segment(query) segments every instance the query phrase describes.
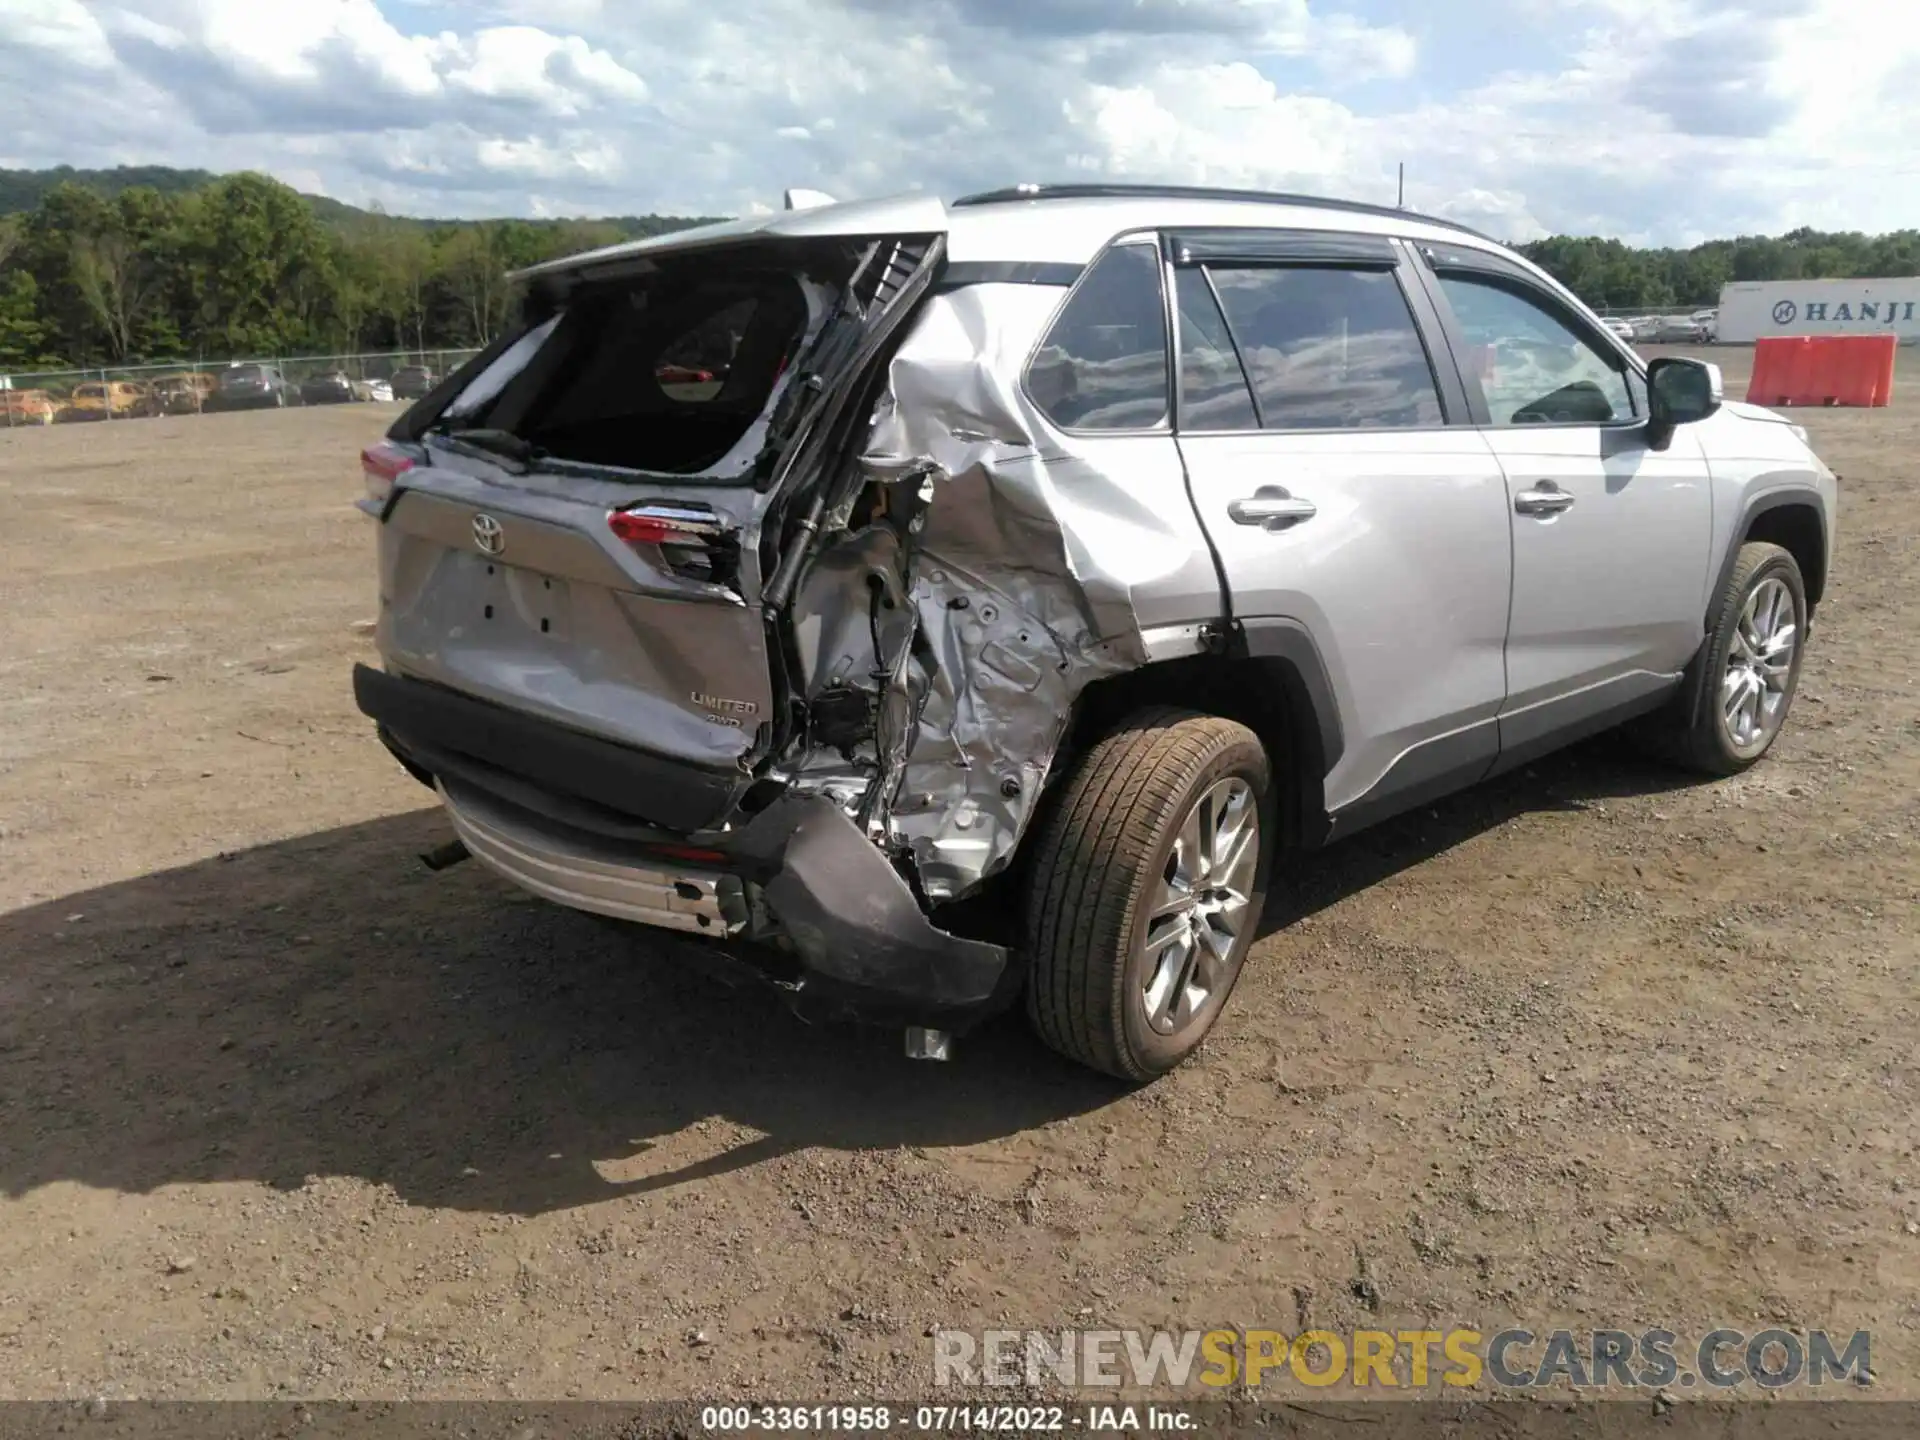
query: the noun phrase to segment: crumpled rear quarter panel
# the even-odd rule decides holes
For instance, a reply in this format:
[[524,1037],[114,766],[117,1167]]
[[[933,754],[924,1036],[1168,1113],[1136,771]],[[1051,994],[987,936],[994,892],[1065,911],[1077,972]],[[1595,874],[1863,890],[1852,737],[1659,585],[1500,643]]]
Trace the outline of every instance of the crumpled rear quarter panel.
[[[983,283],[933,295],[893,363],[862,464],[875,478],[916,486],[930,470],[935,491],[914,549],[912,600],[935,663],[896,805],[898,831],[911,847],[926,893],[935,901],[959,897],[1006,864],[1030,819],[1079,694],[1090,683],[1158,658],[1147,631],[1214,618],[1219,612],[1218,579],[1168,431],[1076,437],[1053,429],[1019,385],[1027,358],[1067,294],[1060,287]],[[875,662],[860,574],[892,571],[884,556],[899,544],[893,531],[877,526],[851,535],[820,557],[795,600],[794,616],[810,698],[836,680],[863,681]],[[828,753],[807,764],[801,786],[851,791],[862,772]]]

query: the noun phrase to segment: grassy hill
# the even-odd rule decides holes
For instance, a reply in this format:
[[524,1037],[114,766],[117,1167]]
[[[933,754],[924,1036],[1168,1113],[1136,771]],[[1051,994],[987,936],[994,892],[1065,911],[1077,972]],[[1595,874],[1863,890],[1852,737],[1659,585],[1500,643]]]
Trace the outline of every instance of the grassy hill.
[[[169,196],[192,192],[220,178],[207,170],[148,165],[86,170],[63,165],[46,169],[0,169],[0,216],[32,211],[49,191],[63,183],[73,183],[110,197],[133,187],[147,187]],[[386,216],[321,195],[304,194],[317,220],[334,226],[383,218],[407,224],[456,226],[465,222],[417,217]],[[705,222],[709,217],[648,216],[604,217],[602,222],[630,235],[652,234]]]
[[182,194],[208,184],[217,177],[209,171],[158,166],[125,166],[102,170],[81,170],[65,165],[46,169],[0,169],[0,216],[36,209],[45,194],[61,183],[74,183],[110,196],[133,187],[150,187],[164,194]]

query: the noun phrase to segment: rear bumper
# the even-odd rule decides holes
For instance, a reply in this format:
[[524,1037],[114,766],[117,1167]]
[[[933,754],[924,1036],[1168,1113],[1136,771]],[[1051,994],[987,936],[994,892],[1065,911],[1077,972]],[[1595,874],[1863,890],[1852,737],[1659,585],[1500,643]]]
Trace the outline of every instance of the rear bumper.
[[[569,907],[727,942],[773,941],[756,955],[719,953],[785,986],[803,1009],[872,1021],[962,1029],[1004,1007],[1016,994],[1018,975],[1006,947],[953,935],[933,925],[900,873],[837,806],[822,797],[784,796],[733,829],[707,830],[734,809],[734,777],[721,813],[710,814],[712,776],[431,685],[356,666],[356,698],[402,763],[440,792],[454,827],[474,857],[523,888]],[[687,833],[700,831],[698,864],[684,860]],[[554,792],[579,800],[535,808],[538,796]],[[607,823],[570,822],[587,813],[577,801],[586,800]],[[669,824],[668,813],[708,815],[697,824]]]
[[448,776],[437,776],[434,783],[456,833],[474,857],[524,889],[570,907],[656,927],[723,938],[739,935],[750,919],[742,880],[734,874],[692,869],[660,859],[639,856],[603,838],[548,823]]
[[651,755],[431,683],[392,675],[358,664],[353,677],[357,705],[410,750],[425,748],[470,757],[546,789],[583,800],[684,835],[718,825],[733,811],[750,778],[734,770],[708,770]]

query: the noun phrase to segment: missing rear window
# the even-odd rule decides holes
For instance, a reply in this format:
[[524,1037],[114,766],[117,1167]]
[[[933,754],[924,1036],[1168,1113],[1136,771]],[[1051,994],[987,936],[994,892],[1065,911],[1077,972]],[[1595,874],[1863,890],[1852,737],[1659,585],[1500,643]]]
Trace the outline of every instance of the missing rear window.
[[661,473],[706,474],[728,457],[764,412],[774,388],[805,339],[809,315],[807,295],[793,273],[765,270],[685,275],[665,272],[622,285],[586,287],[575,293],[545,339],[495,395],[462,396],[448,411],[448,420],[509,431],[548,459]]

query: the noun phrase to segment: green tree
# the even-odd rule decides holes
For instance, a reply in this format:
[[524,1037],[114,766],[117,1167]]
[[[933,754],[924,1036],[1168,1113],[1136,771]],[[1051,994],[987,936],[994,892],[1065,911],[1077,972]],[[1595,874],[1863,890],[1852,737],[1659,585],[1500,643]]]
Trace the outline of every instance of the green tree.
[[34,277],[24,269],[0,270],[0,372],[39,369],[63,368],[61,359],[47,350],[51,332],[40,316],[40,295]]
[[458,309],[466,340],[483,347],[505,323],[510,292],[506,268],[494,227],[483,223],[452,230],[438,248],[439,269],[447,290]]
[[387,320],[395,346],[404,349],[426,349],[428,302],[435,262],[431,240],[421,227],[390,221],[370,228],[363,244],[376,312]]
[[70,234],[68,264],[72,283],[103,340],[107,356],[120,363],[177,350],[180,338],[168,308],[169,291],[178,275],[178,207],[154,190],[135,188],[122,192],[88,229]]
[[190,324],[204,354],[281,354],[311,345],[320,302],[331,282],[329,247],[308,203],[296,192],[262,175],[245,173],[223,178],[190,198],[183,216],[183,253],[188,279],[197,300]]
[[88,238],[112,232],[117,221],[112,207],[106,199],[77,185],[61,184],[48,191],[40,205],[28,215],[20,228],[15,262],[33,278],[40,322],[44,327],[48,346],[79,364],[100,357],[105,348],[98,321],[83,292],[75,270],[75,252]]
[[330,238],[332,250],[330,265],[334,283],[331,299],[331,342],[344,352],[353,353],[362,349],[370,327],[375,321],[381,300],[376,263],[362,226],[335,232]]

